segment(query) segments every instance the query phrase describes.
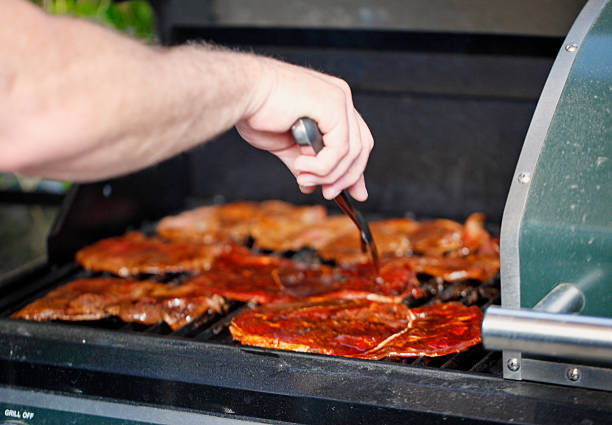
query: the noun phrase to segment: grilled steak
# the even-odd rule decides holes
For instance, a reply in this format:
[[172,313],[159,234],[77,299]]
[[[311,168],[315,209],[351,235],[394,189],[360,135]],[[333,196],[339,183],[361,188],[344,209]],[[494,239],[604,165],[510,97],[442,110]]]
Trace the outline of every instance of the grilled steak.
[[223,298],[217,295],[204,294],[199,287],[187,284],[173,285],[149,281],[138,281],[115,278],[91,278],[73,281],[54,290],[15,313],[11,317],[37,321],[57,320],[76,321],[97,320],[111,316],[116,316],[127,322],[137,322],[145,324],[167,323],[172,329],[177,329],[206,313],[219,313],[225,308],[226,304]]
[[484,282],[490,279],[498,273],[500,266],[499,255],[474,254],[463,257],[431,257],[425,256],[421,257],[417,256],[394,260],[399,263],[403,263],[418,273],[423,273],[440,278],[447,282],[452,282],[469,279],[476,280]]
[[156,238],[148,238],[138,232],[131,232],[122,236],[105,239],[79,250],[76,255],[76,259],[84,268],[94,271],[107,271],[123,277],[127,277],[144,273],[153,274],[200,271],[208,269],[217,255],[225,249],[222,245],[202,245],[185,242],[169,242]]
[[365,298],[397,303],[409,295],[416,299],[424,296],[425,292],[421,288],[414,272],[405,264],[388,264],[383,266],[378,275],[370,265],[363,265],[347,268],[334,268],[323,265],[309,265],[278,257],[252,254],[245,248],[234,247],[230,252],[220,255],[209,271],[188,279],[188,283],[200,286],[215,294],[239,301],[255,301],[259,303],[265,303],[309,297],[346,298]]
[[337,238],[342,235],[355,233],[357,230],[353,222],[346,215],[338,215],[324,218],[312,223],[290,223],[287,219],[280,220],[269,217],[265,217],[253,226],[252,231],[255,246],[262,249],[279,252],[295,250],[306,247],[316,249],[324,246],[332,240]]
[[[426,261],[417,259],[414,263],[417,268],[423,268],[422,264],[434,264],[439,267],[444,267],[448,270],[441,273],[429,273],[439,277],[448,276],[449,271],[455,270],[466,275],[480,275],[469,270],[460,270],[479,262],[469,257],[475,254],[480,255],[479,260],[484,261],[484,256],[491,257],[491,265],[498,259],[498,242],[490,236],[484,228],[484,215],[476,213],[467,218],[465,226],[450,220],[442,219],[420,222],[407,219],[390,219],[371,223],[372,232],[382,259],[426,257]],[[369,259],[367,253],[362,252],[359,235],[355,231],[331,240],[317,251],[323,259],[332,260],[341,265],[367,263]],[[447,258],[467,260],[463,262],[456,260],[445,262]],[[432,272],[437,270],[430,266]]]
[[[411,253],[411,245],[409,235],[419,227],[419,223],[413,220],[400,218],[370,222],[371,231],[379,253],[382,259],[390,257],[400,257]],[[329,238],[326,243],[316,247],[320,257],[326,260],[332,260],[341,265],[350,265],[368,263],[370,259],[368,252],[362,252],[360,235],[353,224],[351,228],[333,238]]]
[[316,222],[325,218],[326,214],[325,208],[321,206],[296,206],[280,201],[267,201],[260,203],[246,202],[236,202],[218,206],[206,206],[184,212],[176,216],[166,217],[159,222],[157,232],[163,237],[174,240],[184,240],[208,244],[219,242],[245,243],[253,233],[253,228],[269,227],[272,232],[283,232],[284,236],[277,235],[281,240],[288,235],[307,224]]
[[466,307],[459,303],[453,302],[410,309],[403,304],[387,303],[365,300],[340,300],[322,299],[288,303],[274,303],[258,307],[240,314],[231,321],[230,330],[236,340],[246,345],[369,359],[380,359],[388,357],[440,356],[460,351],[481,342],[480,327],[482,312],[476,307]]

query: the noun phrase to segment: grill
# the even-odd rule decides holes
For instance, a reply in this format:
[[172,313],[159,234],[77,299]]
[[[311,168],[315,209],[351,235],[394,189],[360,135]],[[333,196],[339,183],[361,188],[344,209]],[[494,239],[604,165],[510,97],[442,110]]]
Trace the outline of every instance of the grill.
[[[207,342],[232,346],[240,346],[233,341],[228,329],[229,324],[234,316],[249,308],[247,304],[239,302],[231,302],[226,314],[207,314],[174,331],[166,324],[147,325],[136,323],[127,323],[115,318],[111,318],[94,321],[70,322],[55,321],[60,326],[75,325],[99,329],[155,336],[177,337],[200,342]],[[414,300],[407,299],[405,303],[411,307],[449,301],[459,301],[467,305],[476,305],[484,309],[490,305],[499,303],[499,276],[495,277],[486,282],[461,281],[450,283],[425,275],[419,275],[420,280],[427,293],[425,298]],[[490,367],[501,360],[500,353],[488,352],[479,346],[464,352],[433,358],[407,358],[399,360],[386,360],[408,364],[429,366],[447,369],[495,373],[496,369]],[[99,277],[113,277],[107,273],[95,273],[82,269],[77,263],[71,262],[50,274],[44,279],[33,283],[23,290],[27,297],[16,302],[5,302],[0,317],[6,318],[29,303],[43,296],[52,289],[77,279]],[[169,284],[177,284],[191,276],[187,274],[171,274],[156,279]],[[286,256],[296,261],[305,260],[309,263],[313,258],[313,252],[306,250]],[[155,276],[142,276],[151,281]],[[148,229],[142,229],[144,233],[153,233]]]
[[[501,378],[508,366],[501,353],[478,346],[458,354],[435,358],[372,361],[240,346],[232,341],[227,326],[232,317],[248,306],[233,302],[225,314],[200,318],[173,333],[166,325],[145,326],[112,319],[79,323],[37,323],[8,319],[9,314],[52,289],[77,278],[94,276],[74,264],[74,252],[91,242],[136,229],[150,233],[159,218],[198,205],[242,200],[280,199],[298,204],[314,203],[313,198],[299,194],[288,172],[274,159],[250,148],[232,131],[212,142],[151,168],[119,179],[72,187],[48,237],[48,262],[0,279],[0,407],[7,419],[34,423],[153,423],[168,424],[256,422],[279,423],[538,423],[609,423],[612,416],[612,392]],[[473,211],[484,211],[496,235],[526,131],[543,87],[565,35],[583,2],[558,7],[567,24],[547,27],[537,19],[550,14],[545,5],[529,4],[534,16],[517,18],[509,5],[499,6],[500,32],[492,30],[479,2],[465,1],[461,10],[471,18],[442,25],[431,16],[419,19],[393,12],[394,2],[377,2],[356,12],[353,7],[343,9],[348,20],[338,27],[337,13],[304,15],[303,21],[283,12],[299,10],[299,2],[262,1],[268,8],[278,6],[279,17],[262,16],[259,9],[236,0],[215,2],[156,0],[160,40],[169,45],[197,39],[248,48],[342,76],[352,85],[356,105],[372,128],[377,143],[367,171],[370,200],[358,208],[370,218],[397,216],[464,218]],[[484,308],[500,303],[499,277],[476,287],[471,281],[444,285],[420,275],[433,294],[428,300],[408,301],[410,305],[452,299]],[[243,21],[241,12],[251,7],[254,21]],[[310,253],[301,251],[292,258],[308,261]],[[311,8],[325,8],[325,2],[313,1]],[[172,275],[163,282],[183,279],[183,275]]]

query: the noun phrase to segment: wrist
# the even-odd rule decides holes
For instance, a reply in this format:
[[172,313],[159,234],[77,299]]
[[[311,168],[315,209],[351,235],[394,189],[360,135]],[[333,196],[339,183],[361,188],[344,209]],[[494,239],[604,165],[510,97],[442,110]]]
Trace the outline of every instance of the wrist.
[[245,59],[247,71],[247,77],[246,82],[247,86],[245,91],[246,97],[246,101],[244,110],[240,120],[247,119],[252,116],[261,109],[268,99],[273,90],[273,88],[276,83],[276,68],[274,65],[275,60],[265,57],[252,54],[245,54]]

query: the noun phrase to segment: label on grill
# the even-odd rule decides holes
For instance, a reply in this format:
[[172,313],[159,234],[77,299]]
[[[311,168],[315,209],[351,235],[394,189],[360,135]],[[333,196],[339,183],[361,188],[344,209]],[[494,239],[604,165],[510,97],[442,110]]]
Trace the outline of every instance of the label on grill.
[[21,410],[5,409],[4,412],[4,416],[6,417],[20,419],[27,419],[25,420],[33,419],[35,415],[33,412],[26,410]]

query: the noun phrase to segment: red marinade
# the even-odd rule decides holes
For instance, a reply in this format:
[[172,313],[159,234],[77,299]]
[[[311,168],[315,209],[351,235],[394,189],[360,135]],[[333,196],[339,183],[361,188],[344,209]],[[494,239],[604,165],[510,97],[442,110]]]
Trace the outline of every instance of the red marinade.
[[261,306],[238,315],[231,321],[230,330],[234,339],[246,345],[377,360],[388,357],[439,356],[457,352],[477,344],[481,341],[480,327],[482,314],[478,307],[467,307],[459,303],[453,302],[410,309],[405,304],[385,303],[360,299],[356,300],[321,299],[289,303],[277,303]]
[[220,205],[206,206],[186,211],[178,215],[165,217],[158,223],[157,232],[163,237],[174,240],[189,241],[207,244],[222,243],[244,243],[256,233],[263,239],[267,237],[270,241],[264,249],[285,250],[294,248],[283,245],[280,249],[276,245],[292,241],[291,235],[298,231],[308,224],[319,222],[326,217],[326,209],[322,206],[297,206],[281,201],[267,201],[259,203],[246,201],[241,201]]
[[64,285],[50,292],[42,298],[36,300],[11,316],[15,318],[38,321],[56,320],[75,321],[97,320],[112,316],[116,316],[127,322],[137,322],[145,324],[167,323],[172,329],[177,329],[207,313],[220,313],[225,309],[226,303],[222,297],[205,293],[199,287],[186,284],[174,285],[148,281],[138,281],[115,278],[91,278],[77,280]]
[[155,237],[149,238],[138,232],[131,232],[124,235],[105,239],[79,250],[76,254],[76,260],[85,268],[89,270],[110,272],[120,276],[125,277],[141,274],[158,274],[200,271],[208,269],[217,255],[225,249],[223,245],[202,245],[185,242],[168,242]]
[[389,302],[398,302],[408,296],[419,298],[425,296],[425,292],[421,289],[415,273],[404,264],[391,264],[383,265],[378,275],[370,265],[361,265],[348,268],[334,268],[323,265],[309,265],[282,258],[271,256],[250,254],[248,250],[235,246],[230,252],[219,256],[209,271],[188,279],[187,282],[205,288],[211,293],[239,301],[254,301],[260,303],[266,303],[311,297],[344,298],[366,298]]

